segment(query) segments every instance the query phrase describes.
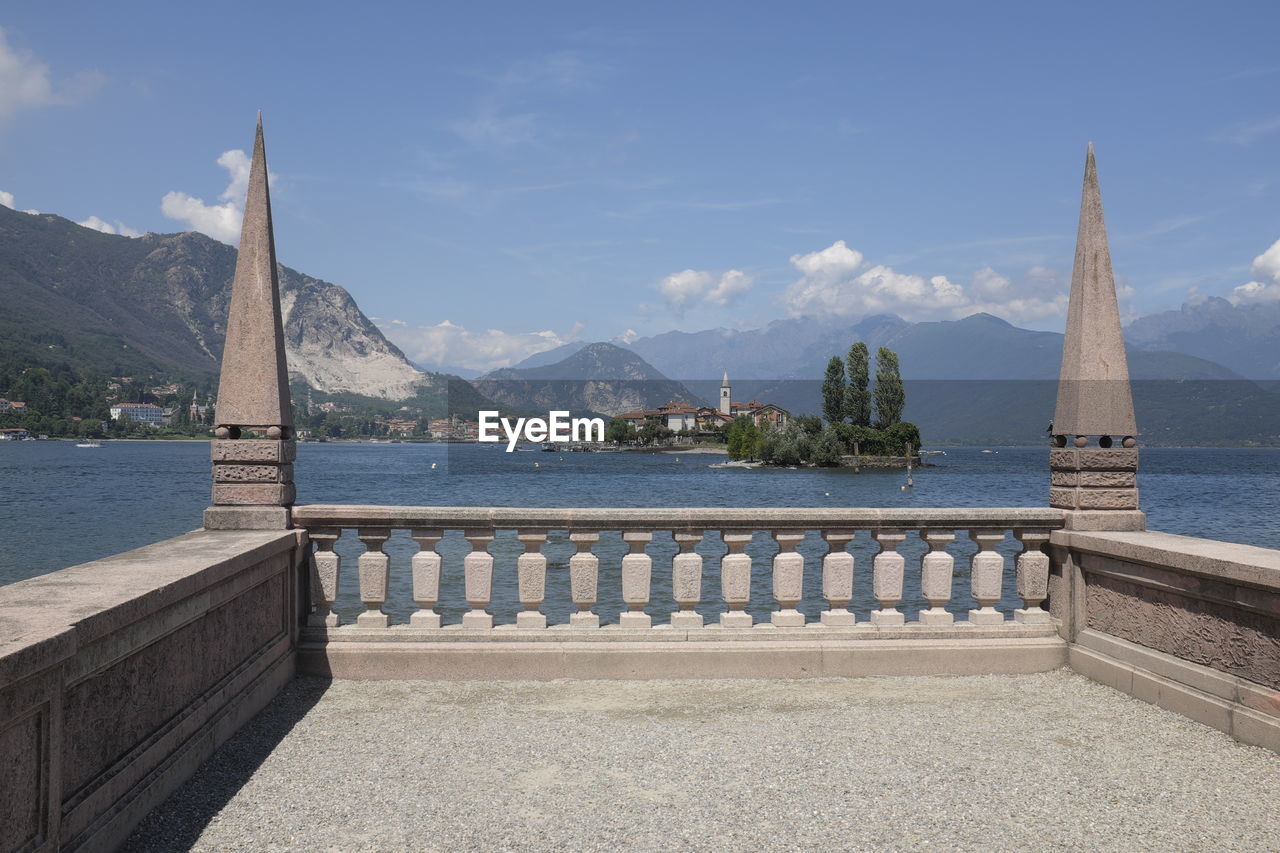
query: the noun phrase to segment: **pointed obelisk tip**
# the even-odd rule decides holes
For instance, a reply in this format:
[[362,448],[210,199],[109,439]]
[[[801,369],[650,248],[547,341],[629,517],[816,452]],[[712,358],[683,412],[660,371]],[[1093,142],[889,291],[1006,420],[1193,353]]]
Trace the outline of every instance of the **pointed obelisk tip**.
[[1080,441],[1090,436],[1129,439],[1137,434],[1124,342],[1104,219],[1093,146],[1090,141],[1085,164],[1079,226],[1069,302],[1058,397],[1053,424],[1056,440],[1072,434]]
[[217,425],[233,438],[245,428],[266,428],[268,438],[288,437],[292,424],[288,385],[288,374],[268,186],[263,129],[259,117],[249,175],[239,247],[233,281],[219,385],[219,405],[216,413]]

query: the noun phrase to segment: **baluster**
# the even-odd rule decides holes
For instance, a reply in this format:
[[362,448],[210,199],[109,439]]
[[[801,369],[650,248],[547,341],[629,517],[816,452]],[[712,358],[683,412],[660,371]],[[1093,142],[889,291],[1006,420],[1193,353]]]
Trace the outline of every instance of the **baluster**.
[[311,593],[314,610],[308,617],[308,625],[328,627],[337,627],[340,623],[340,617],[333,609],[338,593],[341,558],[334,550],[335,543],[340,537],[343,531],[333,528],[309,530],[309,537],[316,542],[317,548],[312,557],[311,570]]
[[570,614],[570,625],[574,627],[599,627],[600,621],[598,615],[591,611],[597,599],[597,586],[599,559],[591,550],[593,546],[599,539],[598,532],[572,532],[569,537],[579,550],[571,556],[569,564],[571,593],[572,602],[578,607],[578,612]]
[[704,536],[702,531],[696,532],[674,532],[673,537],[679,548],[679,553],[674,556],[672,564],[672,577],[673,597],[678,606],[677,610],[671,614],[670,623],[673,628],[686,628],[703,627],[703,617],[694,608],[700,601],[703,557],[694,550]]
[[796,608],[803,595],[803,575],[804,563],[803,556],[796,552],[795,548],[804,537],[804,531],[774,531],[773,536],[780,548],[773,561],[773,593],[780,609],[771,613],[771,623],[778,627],[802,627],[805,623],[804,616]]
[[441,557],[435,550],[435,546],[443,537],[443,529],[414,529],[409,533],[419,546],[419,550],[411,559],[413,591],[413,598],[419,609],[410,615],[410,626],[417,628],[439,628],[441,624],[441,615],[433,610],[439,599],[439,591],[441,571]]
[[630,545],[630,552],[623,557],[621,565],[622,585],[622,597],[629,610],[620,613],[619,622],[620,627],[651,627],[651,617],[643,611],[649,600],[652,561],[645,551],[645,546],[652,538],[652,533],[645,531],[625,531],[622,538]]
[[968,613],[969,623],[976,625],[987,625],[1002,624],[1005,618],[994,606],[1001,597],[1004,566],[1004,558],[993,549],[1004,539],[1004,530],[970,530],[970,538],[978,544],[980,550],[972,557],[970,574],[971,580],[971,594],[978,604],[978,609],[971,609]]
[[517,628],[545,628],[547,624],[546,616],[539,611],[544,600],[547,560],[541,549],[547,538],[547,531],[526,531],[518,532],[517,538],[525,545],[525,552],[517,558],[518,589],[519,597],[523,610],[517,614],[516,623]]
[[880,608],[871,612],[872,625],[883,626],[904,625],[905,617],[897,608],[897,604],[902,600],[905,558],[895,550],[907,538],[904,531],[891,529],[874,530],[873,535],[881,549],[873,558],[873,595],[880,604]]
[[744,610],[750,598],[752,564],[750,556],[744,553],[745,546],[753,539],[751,531],[724,531],[721,536],[729,552],[721,559],[721,577],[722,595],[728,610],[720,615],[720,623],[721,627],[751,627],[753,623],[752,616]]
[[1047,595],[1050,558],[1042,549],[1049,540],[1051,534],[1046,530],[1015,530],[1014,534],[1024,547],[1016,559],[1016,582],[1017,592],[1024,602],[1024,608],[1015,610],[1014,621],[1027,624],[1043,624],[1051,621],[1050,614],[1041,608],[1041,603]]
[[357,616],[357,627],[384,628],[389,624],[388,616],[381,609],[386,600],[389,581],[389,556],[382,551],[383,545],[391,534],[388,528],[358,528],[357,536],[367,549],[359,556],[357,562],[361,600],[367,609]]
[[464,529],[464,537],[473,550],[464,558],[465,598],[472,609],[463,615],[462,624],[463,628],[492,628],[494,618],[485,609],[491,601],[493,558],[487,549],[495,535],[493,529]]
[[954,615],[945,609],[952,596],[952,580],[954,572],[954,557],[944,549],[955,540],[955,532],[950,530],[922,529],[919,536],[928,544],[929,551],[922,559],[921,589],[923,596],[929,604],[928,608],[920,611],[918,619],[921,624],[932,625],[954,624]]
[[847,544],[856,536],[853,530],[823,530],[822,535],[828,544],[829,551],[823,558],[823,572],[822,579],[823,595],[829,604],[829,609],[820,614],[821,624],[833,627],[856,625],[856,616],[846,608],[853,595],[853,580],[855,557],[847,551]]

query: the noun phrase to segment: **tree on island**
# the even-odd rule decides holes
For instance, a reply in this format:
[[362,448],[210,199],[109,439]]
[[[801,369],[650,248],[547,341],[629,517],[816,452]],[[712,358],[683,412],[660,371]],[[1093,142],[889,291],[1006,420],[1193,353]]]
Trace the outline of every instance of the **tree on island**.
[[822,386],[822,401],[823,417],[828,421],[834,423],[843,420],[846,411],[845,394],[845,370],[843,360],[838,355],[832,357],[827,365],[825,377]]
[[746,460],[758,458],[760,454],[761,433],[751,418],[745,415],[738,415],[729,426],[727,433],[727,451],[731,460]]
[[828,424],[822,428],[817,439],[813,444],[809,461],[814,465],[820,467],[833,467],[838,466],[845,451],[844,445],[835,426]]
[[[871,397],[868,389],[869,383],[869,353],[866,344],[858,340],[850,348],[847,360],[848,389],[845,394],[845,416],[851,424],[868,428],[871,424]],[[834,419],[827,419],[833,423]]]
[[885,347],[879,347],[876,358],[876,382],[874,394],[877,420],[876,427],[882,429],[899,423],[905,406],[905,391],[900,375],[899,361],[896,353]]
[[605,433],[605,440],[619,445],[636,440],[636,431],[634,426],[629,422],[618,417],[613,417]]
[[[868,347],[860,340],[850,348],[847,366],[838,355],[828,361],[822,386],[822,416],[796,415],[780,426],[759,430],[748,417],[738,416],[728,430],[728,450],[731,460],[757,458],[769,465],[831,467],[841,465],[842,457],[855,451],[866,456],[901,457],[907,445],[917,450],[921,443],[918,427],[900,420],[905,407],[905,395],[897,354],[884,347],[879,348],[876,357],[875,387],[869,391]],[[873,402],[876,418],[875,427],[870,426]]]

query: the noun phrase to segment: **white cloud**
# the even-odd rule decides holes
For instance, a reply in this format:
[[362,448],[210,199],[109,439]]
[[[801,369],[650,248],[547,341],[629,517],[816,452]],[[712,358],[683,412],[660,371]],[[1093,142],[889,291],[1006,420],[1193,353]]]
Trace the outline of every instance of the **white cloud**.
[[849,248],[844,240],[838,240],[828,248],[803,255],[792,255],[789,262],[808,278],[821,279],[835,279],[850,274],[863,264],[863,255],[856,250]]
[[[238,242],[243,216],[243,204],[247,189],[251,162],[249,156],[242,150],[236,149],[223,152],[217,159],[216,163],[228,172],[229,183],[219,196],[223,204],[208,204],[200,198],[178,191],[170,191],[161,199],[161,210],[166,217],[187,224],[191,229],[223,242],[234,245]],[[273,184],[277,176],[268,171],[268,183]]]
[[[12,193],[0,190],[0,205],[12,209],[16,210],[14,197]],[[22,212],[34,215],[38,215],[40,211],[32,209],[22,210]]]
[[640,337],[639,333],[634,329],[628,328],[614,338],[615,341],[628,345],[632,343]]
[[[227,170],[230,178],[230,182],[227,187],[220,195],[220,199],[224,201],[242,202],[246,195],[251,165],[251,161],[248,155],[242,149],[233,149],[222,153],[217,159],[217,164]],[[275,176],[269,174],[269,183]]]
[[185,223],[192,229],[222,242],[235,245],[238,240],[243,211],[239,206],[231,202],[219,205],[209,205],[199,198],[177,191],[171,191],[161,199],[161,210],[166,217]]
[[402,321],[378,322],[383,333],[413,361],[423,365],[463,368],[485,371],[513,365],[532,355],[571,342],[584,327],[578,322],[566,333],[560,334],[550,330],[521,333],[510,333],[495,329],[472,331],[446,320],[434,326],[412,326]]
[[79,225],[108,234],[117,234],[128,237],[140,237],[142,233],[127,226],[117,219],[114,225],[92,214],[88,219],[78,223]]
[[1280,240],[1277,240],[1265,251],[1254,259],[1251,268],[1251,274],[1254,280],[1233,289],[1229,299],[1234,305],[1242,305],[1280,301]]
[[718,275],[712,272],[688,269],[665,276],[657,285],[669,308],[679,314],[688,308],[703,304],[722,307],[730,305],[751,287],[754,278],[739,270],[732,269]]
[[988,267],[975,271],[967,287],[943,275],[925,276],[897,271],[886,265],[865,266],[864,255],[841,240],[824,249],[790,257],[791,263],[802,276],[785,290],[781,300],[792,315],[857,317],[888,312],[912,321],[963,317],[978,312],[992,313],[1015,322],[1041,319],[1065,314],[1069,284],[1062,275],[1037,267],[1013,280]]
[[0,27],[0,125],[25,108],[71,104],[81,101],[101,85],[105,78],[98,71],[81,71],[61,85],[56,85],[51,78],[49,66],[39,61],[32,54],[18,51],[9,45],[4,30]]

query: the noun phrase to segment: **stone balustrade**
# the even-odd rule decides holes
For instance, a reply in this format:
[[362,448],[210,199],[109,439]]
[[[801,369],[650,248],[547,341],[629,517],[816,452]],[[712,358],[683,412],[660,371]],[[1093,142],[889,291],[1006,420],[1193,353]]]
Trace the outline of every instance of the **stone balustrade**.
[[[572,628],[673,629],[774,627],[779,628],[948,628],[1050,625],[1051,615],[1041,607],[1048,590],[1050,534],[1063,526],[1063,512],[1052,508],[838,509],[570,509],[311,505],[293,508],[294,524],[305,528],[316,545],[311,580],[312,628],[329,630],[352,622],[360,630],[404,625],[412,629]],[[341,617],[343,590],[354,582],[362,611]],[[513,589],[518,602],[495,608],[495,583]],[[385,547],[396,531],[406,531],[412,547],[402,534],[401,558],[393,561]],[[352,577],[344,579],[344,562],[349,566],[353,539],[360,543]],[[345,562],[338,541],[349,546]]]

